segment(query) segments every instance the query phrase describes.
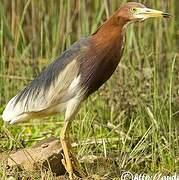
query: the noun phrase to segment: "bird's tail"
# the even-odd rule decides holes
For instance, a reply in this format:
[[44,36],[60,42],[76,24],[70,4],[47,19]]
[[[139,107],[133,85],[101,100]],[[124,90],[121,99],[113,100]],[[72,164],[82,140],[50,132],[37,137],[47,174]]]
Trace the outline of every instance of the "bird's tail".
[[6,122],[10,122],[8,123],[12,124],[22,121],[29,119],[28,115],[25,113],[24,113],[22,108],[20,104],[15,105],[16,96],[12,98],[8,103],[4,111],[3,110],[2,119]]

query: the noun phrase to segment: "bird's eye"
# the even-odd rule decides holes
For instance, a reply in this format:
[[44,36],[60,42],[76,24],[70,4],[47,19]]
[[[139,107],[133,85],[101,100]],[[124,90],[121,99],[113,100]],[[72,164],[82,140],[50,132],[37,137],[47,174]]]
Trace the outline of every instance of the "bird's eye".
[[131,12],[134,13],[137,11],[137,8],[131,8]]

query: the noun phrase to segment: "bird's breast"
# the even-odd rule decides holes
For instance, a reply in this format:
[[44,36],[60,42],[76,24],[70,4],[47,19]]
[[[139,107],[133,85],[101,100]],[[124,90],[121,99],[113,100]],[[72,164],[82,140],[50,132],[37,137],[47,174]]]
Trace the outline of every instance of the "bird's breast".
[[111,46],[105,46],[104,48],[98,49],[99,47],[92,48],[88,55],[87,56],[84,60],[82,64],[81,71],[82,78],[81,80],[81,84],[87,91],[87,95],[89,95],[95,91],[110,78],[113,73],[117,67],[119,63],[123,50],[123,41],[120,41],[120,42],[116,44],[112,44]]

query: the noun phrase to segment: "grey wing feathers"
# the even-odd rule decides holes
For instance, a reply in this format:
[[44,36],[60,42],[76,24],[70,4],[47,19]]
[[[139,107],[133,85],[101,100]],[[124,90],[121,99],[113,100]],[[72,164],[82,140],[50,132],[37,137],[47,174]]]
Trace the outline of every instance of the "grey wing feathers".
[[[68,88],[74,79],[78,76],[80,67],[80,63],[79,59],[83,56],[83,52],[84,54],[88,48],[89,43],[87,38],[85,38],[72,45],[70,49],[66,51],[56,60],[45,69],[24,89],[11,100],[11,106],[13,105],[15,109],[15,107],[20,105],[23,112],[28,112],[41,111],[45,109],[54,104],[62,103],[66,101],[71,96],[73,96],[73,94],[68,94],[67,88]],[[13,104],[12,102],[13,99]]]

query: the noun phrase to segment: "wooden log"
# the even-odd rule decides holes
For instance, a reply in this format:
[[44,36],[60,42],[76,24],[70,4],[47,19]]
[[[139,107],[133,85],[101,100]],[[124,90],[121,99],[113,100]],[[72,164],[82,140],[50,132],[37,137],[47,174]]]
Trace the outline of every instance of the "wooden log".
[[58,176],[60,175],[64,175],[66,171],[61,161],[63,157],[61,144],[59,139],[52,137],[48,139],[43,141],[42,141],[31,148],[26,148],[18,151],[9,155],[9,157],[7,161],[7,165],[11,167],[16,166],[17,166],[21,167],[28,171],[31,171],[37,169],[49,170],[49,169],[55,174]]

